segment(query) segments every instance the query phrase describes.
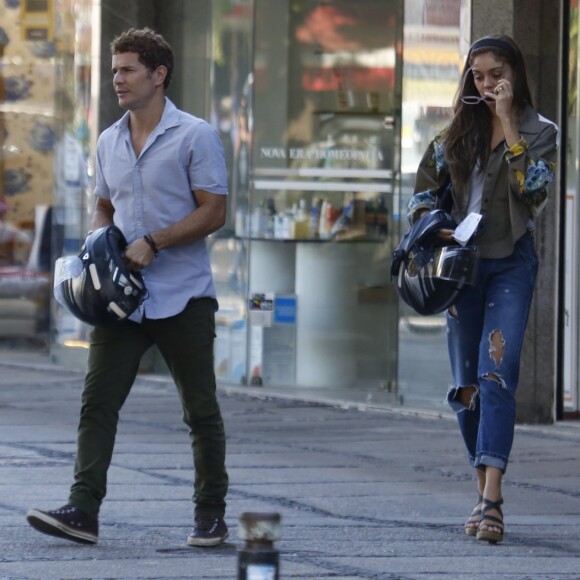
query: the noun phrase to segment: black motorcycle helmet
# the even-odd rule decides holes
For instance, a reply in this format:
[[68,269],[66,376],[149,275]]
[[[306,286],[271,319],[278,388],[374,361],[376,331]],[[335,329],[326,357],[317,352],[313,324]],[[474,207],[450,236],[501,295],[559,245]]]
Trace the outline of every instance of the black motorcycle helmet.
[[69,310],[76,318],[93,326],[108,326],[125,319],[135,311],[148,294],[141,273],[128,270],[122,255],[128,241],[116,226],[106,226],[96,230],[87,237],[82,250],[78,257],[67,257],[58,259],[55,268],[54,293],[58,302]]
[[461,290],[475,281],[478,253],[475,247],[456,244],[446,244],[438,238],[437,233],[442,229],[456,229],[456,223],[450,214],[442,210],[433,210],[417,220],[403,237],[393,256],[391,267],[391,278],[401,299],[421,315],[428,315],[440,313],[451,306]]

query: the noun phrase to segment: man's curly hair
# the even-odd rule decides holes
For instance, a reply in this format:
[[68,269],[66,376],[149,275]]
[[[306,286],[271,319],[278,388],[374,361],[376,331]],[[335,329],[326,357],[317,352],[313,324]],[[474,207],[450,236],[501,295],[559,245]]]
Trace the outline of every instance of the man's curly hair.
[[113,39],[110,46],[112,54],[129,53],[136,53],[141,63],[153,72],[160,66],[166,67],[167,73],[164,83],[165,90],[169,86],[172,76],[174,65],[174,54],[172,48],[161,35],[148,28],[139,29],[131,28]]

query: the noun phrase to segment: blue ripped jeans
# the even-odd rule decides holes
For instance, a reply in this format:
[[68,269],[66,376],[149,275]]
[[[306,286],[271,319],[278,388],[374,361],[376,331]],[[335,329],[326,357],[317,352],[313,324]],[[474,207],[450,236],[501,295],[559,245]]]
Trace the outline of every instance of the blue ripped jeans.
[[[476,284],[463,292],[447,314],[447,331],[449,352],[454,382],[447,395],[447,402],[456,413],[470,462],[474,467],[493,466],[505,472],[513,442],[516,411],[515,393],[518,383],[521,351],[538,269],[538,261],[532,234],[528,232],[516,242],[513,254],[503,259],[480,259]],[[474,386],[477,390],[467,408],[460,400],[460,388]]]

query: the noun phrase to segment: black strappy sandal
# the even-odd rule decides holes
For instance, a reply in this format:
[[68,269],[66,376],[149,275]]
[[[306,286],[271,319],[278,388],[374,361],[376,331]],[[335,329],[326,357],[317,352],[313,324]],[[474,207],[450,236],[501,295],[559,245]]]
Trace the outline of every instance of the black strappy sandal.
[[483,496],[479,495],[477,503],[468,519],[464,525],[466,535],[475,537],[477,534],[479,524],[481,520],[482,510],[483,509],[476,507],[483,502]]
[[[503,499],[494,502],[483,497],[482,513],[476,536],[477,540],[487,541],[494,544],[503,541],[504,533],[503,513],[501,506],[503,503]],[[500,517],[486,515],[488,511],[496,510]],[[483,525],[488,528],[493,527],[500,528],[499,532],[486,529],[481,529]]]

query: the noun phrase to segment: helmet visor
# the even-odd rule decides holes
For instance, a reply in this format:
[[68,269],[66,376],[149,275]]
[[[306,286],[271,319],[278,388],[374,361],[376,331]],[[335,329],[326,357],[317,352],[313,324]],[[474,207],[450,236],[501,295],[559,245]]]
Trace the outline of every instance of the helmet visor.
[[433,260],[433,276],[440,279],[461,284],[474,285],[476,280],[478,255],[476,248],[471,247],[445,246],[435,250]]
[[[474,284],[477,271],[477,250],[470,247],[446,246],[413,254],[407,265],[405,280],[408,291],[421,302],[427,296],[434,294],[437,290],[438,281],[450,282],[457,288]],[[399,276],[399,286],[403,281]],[[400,276],[403,270],[401,267]]]

